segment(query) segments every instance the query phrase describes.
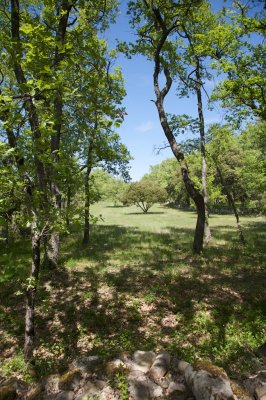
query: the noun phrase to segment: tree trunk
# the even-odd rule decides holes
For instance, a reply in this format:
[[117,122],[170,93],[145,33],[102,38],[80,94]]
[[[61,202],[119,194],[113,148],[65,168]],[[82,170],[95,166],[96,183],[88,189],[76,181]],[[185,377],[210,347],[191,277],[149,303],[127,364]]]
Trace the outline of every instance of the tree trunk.
[[71,205],[72,194],[71,191],[71,186],[69,185],[67,189],[67,193],[66,210],[66,225],[69,230],[70,227],[70,223],[69,212]]
[[[170,71],[163,59],[162,52],[163,47],[171,30],[166,28],[165,22],[163,21],[162,16],[157,8],[152,8],[157,31],[160,35],[160,38],[157,43],[154,55],[154,72],[153,77],[156,100],[155,102],[162,128],[174,155],[181,167],[181,171],[183,179],[187,192],[194,202],[197,210],[197,222],[194,236],[193,249],[194,253],[200,253],[203,249],[203,244],[205,220],[205,210],[203,197],[190,178],[187,164],[184,155],[181,151],[181,147],[177,143],[169,124],[167,118],[164,108],[164,100],[172,85],[172,79]],[[160,89],[159,78],[161,71],[163,71],[165,78],[165,83],[162,89]]]
[[40,267],[40,236],[35,224],[33,222],[32,227],[31,237],[32,247],[32,266],[30,279],[28,285],[26,292],[26,306],[25,329],[24,357],[27,362],[31,362],[33,359],[33,352],[35,344],[35,324],[34,320],[35,316],[35,300]]
[[159,88],[159,69],[160,63],[159,61],[155,63],[154,82],[154,87],[157,100],[155,102],[163,131],[170,145],[171,149],[181,168],[182,177],[188,194],[193,200],[196,206],[197,212],[197,221],[194,235],[193,250],[197,254],[203,251],[203,244],[205,220],[205,209],[203,196],[194,184],[189,175],[188,167],[180,147],[177,143],[168,123],[163,103],[164,98],[170,89],[172,81],[168,68],[163,69],[167,80],[166,85],[162,91]]
[[84,187],[85,191],[85,199],[84,218],[84,224],[83,241],[83,245],[87,245],[89,243],[90,233],[90,224],[89,220],[90,210],[89,188],[89,180],[88,173],[86,173],[85,179],[85,183]]
[[206,160],[205,141],[205,127],[203,109],[201,87],[202,86],[200,70],[201,69],[199,57],[196,57],[196,86],[197,102],[199,122],[200,140],[200,146],[202,161],[202,192],[204,201],[205,213],[205,228],[204,226],[205,239],[207,243],[211,240],[211,233],[208,219],[209,215],[208,210],[208,203],[207,180],[207,164]]
[[88,152],[87,165],[87,170],[85,176],[84,189],[85,195],[84,216],[84,224],[83,241],[83,245],[87,245],[89,243],[90,235],[90,223],[89,219],[90,215],[90,181],[89,183],[91,170],[90,164],[91,160],[90,161],[91,155],[91,150],[90,148]]
[[246,243],[240,222],[240,220],[239,215],[236,207],[235,204],[234,198],[228,189],[223,178],[222,172],[220,168],[216,165],[216,168],[222,185],[227,197],[229,205],[232,207],[235,216],[237,228],[239,233],[239,238],[241,243],[244,244]]
[[[196,206],[197,212],[197,221],[194,236],[193,247],[193,251],[197,254],[201,253],[203,249],[203,243],[205,224],[205,209],[204,200],[202,195],[198,189],[197,189],[192,181],[189,176],[188,168],[184,158],[183,153],[179,153],[179,161],[181,165],[181,170],[183,179],[187,192],[193,200]],[[182,154],[183,160],[180,158]]]
[[43,264],[44,268],[53,270],[57,268],[59,259],[59,250],[60,236],[58,232],[55,231],[46,235],[44,238],[44,257]]

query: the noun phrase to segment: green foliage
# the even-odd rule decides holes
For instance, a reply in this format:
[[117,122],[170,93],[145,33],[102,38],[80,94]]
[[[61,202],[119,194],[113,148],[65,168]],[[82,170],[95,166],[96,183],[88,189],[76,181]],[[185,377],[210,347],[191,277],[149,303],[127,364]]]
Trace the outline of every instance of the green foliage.
[[122,203],[128,206],[133,204],[140,208],[146,214],[153,204],[158,203],[164,203],[166,200],[166,192],[161,186],[154,182],[145,179],[145,180],[138,182],[133,183],[129,185],[128,189],[124,193],[122,199]]
[[24,357],[22,351],[15,356],[5,360],[1,363],[0,370],[1,374],[7,377],[15,376],[19,377],[23,379],[27,382],[32,382],[32,378],[31,373],[29,367],[29,365],[25,362]]
[[99,194],[99,198],[104,201],[109,200],[113,202],[115,206],[119,204],[121,198],[123,193],[127,186],[127,184],[120,178],[118,178],[101,169],[95,169],[92,174],[93,179],[94,181],[94,185]]

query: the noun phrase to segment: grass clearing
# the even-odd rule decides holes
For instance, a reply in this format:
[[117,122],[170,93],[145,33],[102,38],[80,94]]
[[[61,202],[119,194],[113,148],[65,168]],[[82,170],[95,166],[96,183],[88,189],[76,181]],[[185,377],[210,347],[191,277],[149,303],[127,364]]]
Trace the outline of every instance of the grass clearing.
[[[137,349],[164,349],[188,361],[207,359],[226,369],[233,376],[238,376],[257,367],[258,360],[254,352],[266,340],[266,301],[265,284],[266,280],[264,247],[265,243],[265,217],[243,217],[242,222],[248,245],[244,247],[239,244],[233,215],[214,215],[210,219],[214,239],[202,255],[196,257],[191,251],[195,219],[195,212],[176,210],[161,206],[154,206],[148,214],[144,215],[135,207],[116,207],[103,203],[97,203],[93,208],[93,213],[104,218],[92,227],[90,244],[86,247],[81,246],[81,234],[75,233],[62,239],[62,264],[58,272],[42,271],[37,300],[37,334],[36,369],[39,376],[64,368],[71,359],[81,354],[100,354],[108,358],[123,351],[133,351]],[[0,294],[1,298],[0,313],[0,351],[3,359],[1,373],[26,375],[20,360],[24,336],[24,303],[23,286],[30,269],[30,245],[21,242],[1,254]]]

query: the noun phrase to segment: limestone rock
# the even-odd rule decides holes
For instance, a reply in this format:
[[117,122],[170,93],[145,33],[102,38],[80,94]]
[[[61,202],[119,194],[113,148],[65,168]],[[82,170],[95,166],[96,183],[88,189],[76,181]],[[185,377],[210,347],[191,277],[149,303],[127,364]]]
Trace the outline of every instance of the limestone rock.
[[182,374],[184,374],[185,370],[190,364],[188,362],[181,360],[177,362],[177,367],[178,371]]
[[100,364],[101,364],[102,360],[99,356],[85,356],[77,359],[71,364],[70,368],[79,369],[86,372],[86,371],[90,371]]
[[58,386],[60,390],[69,391],[71,391],[77,389],[78,386],[81,379],[81,372],[79,369],[75,369],[67,372],[63,375],[60,377],[59,381]]
[[187,392],[187,389],[185,385],[184,384],[172,381],[171,381],[168,387],[167,392],[168,395],[173,393],[178,394],[183,394]]
[[162,387],[161,387],[155,383],[146,375],[143,372],[139,371],[134,371],[129,374],[128,378],[129,386],[129,392],[134,400],[137,400],[154,399],[163,395],[163,391]]
[[72,391],[63,391],[59,393],[58,393],[56,397],[56,400],[73,400],[74,398],[74,392]]
[[44,391],[45,387],[42,383],[40,383],[30,389],[26,395],[25,400],[38,400],[36,399],[40,398],[41,393]]
[[219,374],[220,369],[217,367],[210,368],[210,364],[206,363],[205,369],[203,369],[203,364],[199,369],[195,369],[190,365],[185,368],[184,374],[187,384],[191,390],[196,400],[235,400],[235,397],[232,391],[229,380],[226,374],[222,370]]
[[116,373],[116,372],[121,370],[126,369],[126,365],[123,361],[119,359],[115,359],[115,360],[108,362],[106,368],[107,374],[112,375]]
[[110,386],[106,386],[101,392],[99,396],[99,399],[102,400],[116,400],[120,399],[118,397],[114,391]]
[[243,382],[244,385],[251,395],[255,396],[255,391],[262,387],[266,386],[266,370],[262,370],[251,376]]
[[170,365],[170,359],[171,361],[170,355],[166,352],[162,352],[156,357],[150,369],[149,373],[152,378],[156,380],[157,380],[165,376],[169,369]]
[[59,391],[59,375],[55,374],[56,375],[51,375],[44,379],[44,384],[46,392],[49,394],[55,393]]
[[136,364],[150,368],[154,361],[156,357],[156,355],[154,352],[150,351],[136,351],[133,356],[133,360]]
[[256,400],[266,400],[266,383],[265,385],[257,387],[255,390],[255,396]]
[[252,400],[254,399],[246,389],[241,383],[235,381],[231,381],[231,387],[233,392],[237,399],[238,400]]
[[107,382],[106,381],[98,380],[97,379],[93,381],[88,381],[80,390],[77,394],[76,400],[82,400],[84,396],[85,398],[86,396],[89,398],[95,396],[99,396],[100,392],[107,386]]
[[0,400],[15,400],[17,397],[17,393],[15,388],[11,386],[4,386],[0,387]]

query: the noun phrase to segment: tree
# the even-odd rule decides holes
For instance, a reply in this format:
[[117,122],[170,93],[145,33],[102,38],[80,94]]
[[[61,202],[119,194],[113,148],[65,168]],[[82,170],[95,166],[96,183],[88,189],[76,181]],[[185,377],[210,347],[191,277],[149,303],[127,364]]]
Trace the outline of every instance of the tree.
[[45,240],[45,253],[48,264],[54,267],[58,264],[59,250],[59,234],[64,228],[64,217],[63,200],[69,188],[67,174],[76,172],[75,153],[71,144],[71,135],[67,118],[71,106],[78,97],[76,87],[73,83],[73,76],[78,74],[79,65],[90,62],[96,64],[101,57],[94,46],[95,42],[102,41],[97,36],[98,31],[107,27],[114,14],[117,3],[103,0],[91,7],[90,2],[64,0],[56,2],[27,1],[12,0],[3,4],[0,15],[1,33],[1,57],[2,67],[0,117],[4,125],[3,132],[10,148],[14,150],[15,157],[13,166],[17,171],[24,196],[24,206],[27,211],[27,221],[31,226],[32,260],[31,274],[26,293],[27,300],[26,313],[25,343],[24,350],[26,361],[33,359],[34,339],[34,309],[41,255],[41,240]]
[[[266,29],[265,10],[260,9],[259,4],[255,4],[255,10],[253,3],[242,4],[238,2],[234,2],[235,8],[233,12],[225,13],[225,18],[220,20],[224,27],[224,32],[223,37],[227,37],[225,51],[216,53],[216,62],[213,66],[218,69],[218,73],[226,74],[226,78],[219,83],[212,96],[212,99],[220,101],[222,106],[227,108],[229,112],[228,118],[232,121],[238,121],[251,115],[266,121],[266,103],[265,99],[266,83],[266,62],[265,35]],[[230,18],[229,24],[225,21]]]
[[132,183],[124,193],[122,199],[122,203],[127,206],[134,205],[140,208],[146,214],[151,207],[156,203],[165,203],[167,196],[165,191],[162,187],[155,183],[147,180],[143,180],[143,181]]
[[[197,221],[194,238],[193,248],[194,252],[199,253],[203,250],[203,241],[205,222],[205,210],[204,199],[201,193],[190,178],[188,166],[180,146],[177,142],[169,123],[169,119],[165,110],[164,101],[172,86],[174,75],[172,68],[177,59],[179,43],[176,39],[177,32],[180,28],[181,24],[187,17],[190,10],[194,8],[198,9],[202,1],[194,0],[188,1],[179,1],[178,4],[169,0],[160,4],[151,0],[139,0],[129,3],[129,12],[131,15],[131,24],[136,30],[138,39],[135,44],[130,47],[133,54],[140,53],[154,62],[154,71],[153,75],[154,89],[156,98],[155,103],[162,128],[176,159],[180,165],[184,184],[188,193],[195,203],[197,210]],[[163,87],[161,87],[161,74],[165,79]]]
[[226,127],[220,127],[215,125],[210,129],[209,133],[211,137],[211,142],[208,148],[209,153],[216,168],[219,179],[228,201],[229,206],[231,207],[234,213],[239,234],[240,241],[244,244],[245,242],[243,231],[240,223],[240,219],[235,200],[236,200],[237,196],[241,196],[240,192],[244,190],[235,184],[239,182],[238,173],[236,166],[236,157],[234,157],[238,150],[234,151],[235,140],[231,130]]

